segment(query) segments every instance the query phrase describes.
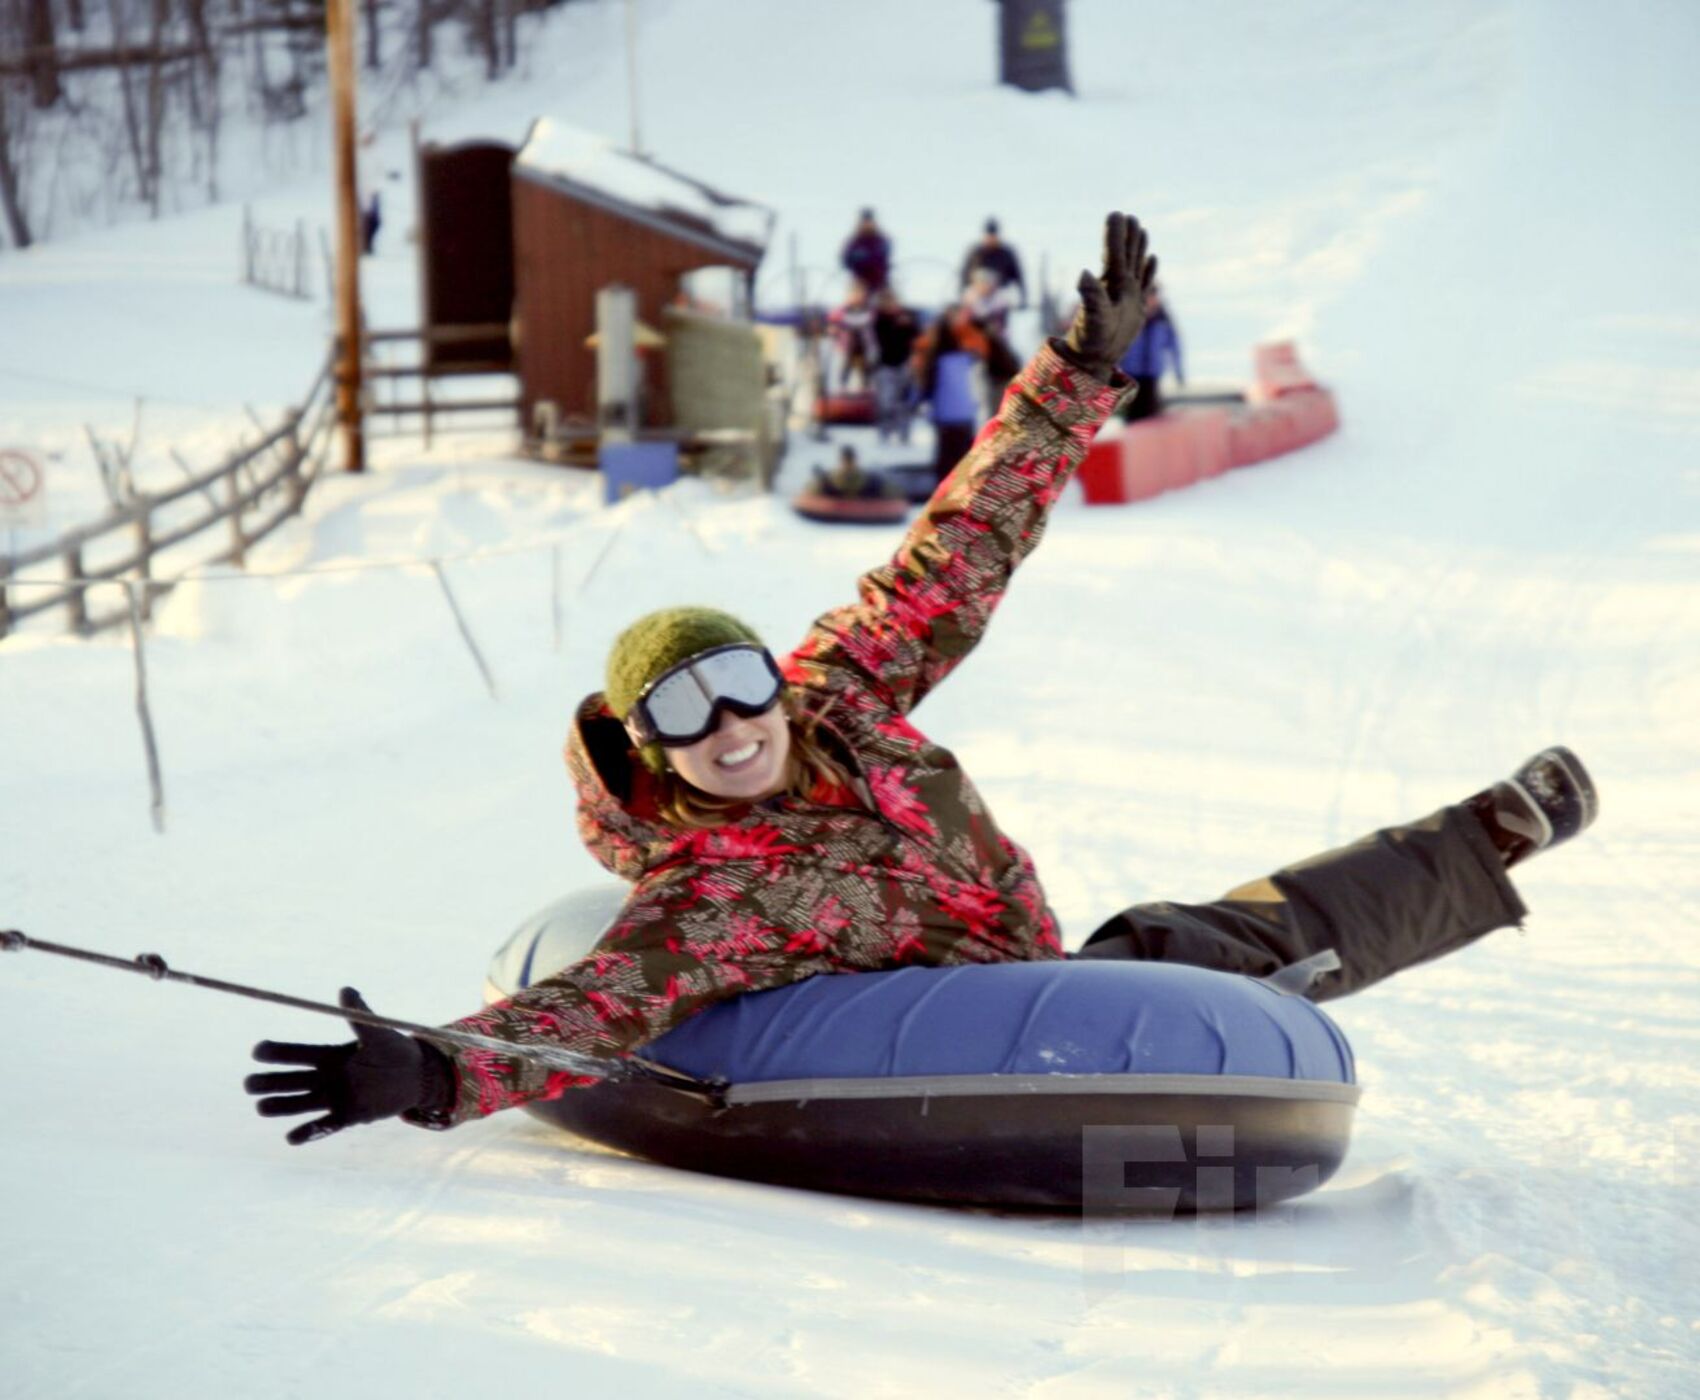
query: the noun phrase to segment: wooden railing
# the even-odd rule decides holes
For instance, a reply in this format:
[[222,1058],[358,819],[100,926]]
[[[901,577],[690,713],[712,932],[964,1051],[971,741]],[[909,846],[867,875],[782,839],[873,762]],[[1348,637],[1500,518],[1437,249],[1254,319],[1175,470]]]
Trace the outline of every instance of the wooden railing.
[[[437,381],[476,375],[514,375],[516,371],[511,353],[501,358],[480,358],[470,353],[460,358],[443,357],[443,362],[434,363],[431,352],[506,340],[510,328],[504,323],[367,331],[364,337],[368,356],[364,374],[368,389],[366,411],[369,417],[419,418],[425,445],[431,447],[437,419],[463,414],[495,411],[513,415],[517,421],[521,403],[518,393],[479,398],[434,398],[431,386]],[[414,363],[399,365],[382,361],[389,346],[418,346]],[[410,400],[396,398],[398,384],[416,379],[419,385],[419,398]],[[387,394],[379,387],[389,385]]]
[[[143,493],[94,522],[68,531],[52,541],[0,560],[0,638],[20,621],[52,609],[65,608],[70,630],[86,634],[129,621],[128,605],[101,614],[90,608],[89,591],[103,583],[136,588],[144,618],[154,600],[191,568],[220,563],[245,564],[247,551],[297,512],[327,458],[335,421],[333,358],[328,356],[303,400],[280,425],[235,455],[167,490]],[[193,551],[191,544],[222,523],[225,545],[209,555]],[[25,576],[31,566],[59,563],[62,578],[54,580]],[[165,559],[169,551],[188,545],[181,558]]]

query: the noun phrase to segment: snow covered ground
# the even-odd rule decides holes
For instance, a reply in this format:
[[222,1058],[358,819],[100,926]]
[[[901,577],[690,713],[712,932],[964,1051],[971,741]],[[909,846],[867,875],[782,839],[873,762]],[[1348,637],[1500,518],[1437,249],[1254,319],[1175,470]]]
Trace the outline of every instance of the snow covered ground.
[[[789,234],[822,287],[856,207],[877,206],[912,292],[932,299],[987,213],[1058,283],[1092,260],[1102,212],[1127,206],[1151,223],[1196,377],[1242,378],[1255,339],[1292,332],[1342,401],[1344,432],[1313,450],[1128,509],[1064,502],[977,657],[920,712],[1030,848],[1072,937],[1136,898],[1203,898],[1269,866],[1464,795],[1551,739],[1577,747],[1603,789],[1597,831],[1520,872],[1530,922],[1330,1008],[1356,1046],[1365,1093],[1351,1157],[1330,1186],[1275,1216],[1117,1226],[833,1199],[670,1172],[579,1145],[517,1113],[441,1137],[387,1125],[294,1152],[238,1091],[254,1039],[337,1037],[334,1023],[24,955],[0,963],[0,1397],[429,1396],[526,1388],[584,1395],[1255,1395],[1692,1396],[1700,1363],[1695,1154],[1700,1145],[1700,195],[1686,165],[1700,135],[1700,17],[1682,4],[1071,5],[1078,101],[991,88],[994,10],[982,1],[644,0],[643,141],[663,158],[780,211],[770,296],[780,295]],[[168,798],[168,833],[152,833],[125,644],[33,631],[0,644],[0,926],[320,997],[349,982],[394,1015],[445,1020],[473,1008],[487,955],[522,915],[597,873],[574,839],[559,740],[618,626],[646,608],[689,598],[729,605],[783,644],[896,541],[897,532],[825,533],[770,498],[721,496],[694,482],[604,511],[590,479],[507,460],[496,437],[385,445],[367,478],[328,480],[252,567],[181,588],[163,605],[147,654]],[[140,393],[157,471],[174,443],[198,462],[302,391],[322,355],[326,312],[235,286],[237,212],[226,207],[0,258],[0,444],[47,451],[61,525],[99,500],[81,424],[124,426]],[[427,114],[426,134],[513,133],[540,112],[625,135],[621,6],[574,3],[542,30],[524,82]],[[377,323],[404,319],[413,290],[402,178],[368,283]],[[326,218],[320,182],[278,188],[256,210],[271,222]],[[441,558],[497,684],[489,695],[427,565]],[[406,132],[392,120],[373,159],[405,172]]]

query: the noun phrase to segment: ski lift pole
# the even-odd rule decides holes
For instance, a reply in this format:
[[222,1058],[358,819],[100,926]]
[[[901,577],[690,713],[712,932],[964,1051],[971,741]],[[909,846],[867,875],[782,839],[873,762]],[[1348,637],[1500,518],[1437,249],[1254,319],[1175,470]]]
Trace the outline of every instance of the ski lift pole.
[[349,1008],[172,969],[158,953],[143,953],[130,959],[33,938],[16,929],[0,931],[0,952],[31,950],[147,976],[156,981],[169,981],[417,1036],[438,1045],[493,1052],[598,1079],[642,1079],[707,1100],[717,1105],[724,1103],[724,1085],[701,1080],[647,1060],[632,1058],[611,1060],[542,1045],[524,1045],[475,1033],[420,1024],[357,1008]]

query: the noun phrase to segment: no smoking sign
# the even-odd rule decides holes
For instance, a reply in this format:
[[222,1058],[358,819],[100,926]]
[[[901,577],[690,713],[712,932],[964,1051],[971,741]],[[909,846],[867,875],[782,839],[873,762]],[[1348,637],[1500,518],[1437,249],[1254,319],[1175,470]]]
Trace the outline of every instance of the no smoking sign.
[[29,454],[16,449],[0,449],[0,523],[17,526],[35,526],[45,523],[45,475],[39,463]]

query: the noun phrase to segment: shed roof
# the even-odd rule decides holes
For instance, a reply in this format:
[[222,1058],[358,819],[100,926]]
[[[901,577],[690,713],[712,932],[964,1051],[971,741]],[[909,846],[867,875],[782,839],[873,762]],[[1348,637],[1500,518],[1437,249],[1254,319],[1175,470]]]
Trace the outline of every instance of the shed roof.
[[546,117],[534,123],[514,163],[515,173],[558,188],[573,197],[726,256],[729,261],[754,266],[763,256],[775,216],[771,208],[725,194],[649,159],[619,149],[603,136]]

